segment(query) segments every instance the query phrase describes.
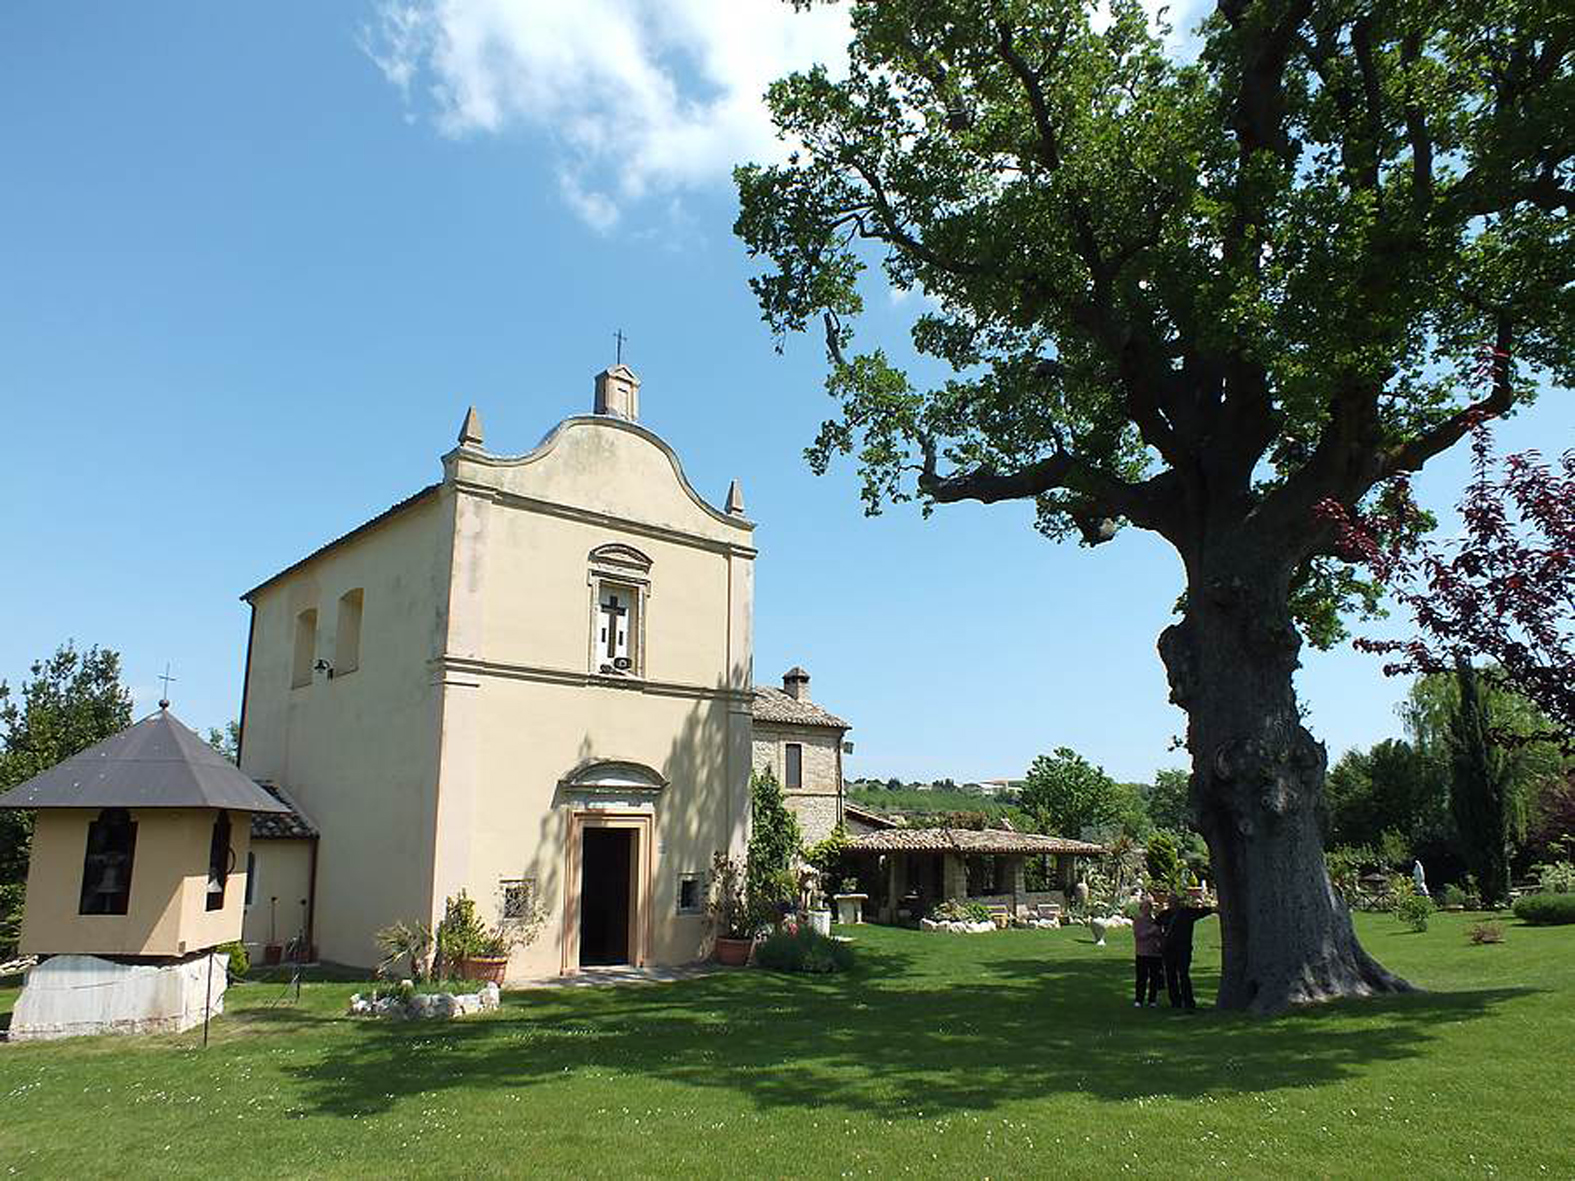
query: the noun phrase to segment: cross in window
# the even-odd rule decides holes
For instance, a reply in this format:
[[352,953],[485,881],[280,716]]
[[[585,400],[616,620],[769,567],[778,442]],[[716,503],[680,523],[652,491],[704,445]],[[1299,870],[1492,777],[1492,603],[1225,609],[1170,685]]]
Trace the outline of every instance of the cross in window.
[[606,654],[609,660],[617,658],[619,648],[618,625],[619,619],[627,614],[627,608],[623,606],[616,593],[606,595],[602,610],[606,621],[603,630],[603,637],[606,642]]

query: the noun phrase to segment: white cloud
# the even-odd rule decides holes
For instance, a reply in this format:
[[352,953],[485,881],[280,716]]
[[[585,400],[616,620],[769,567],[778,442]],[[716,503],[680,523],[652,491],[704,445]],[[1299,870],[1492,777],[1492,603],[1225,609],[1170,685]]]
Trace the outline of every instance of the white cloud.
[[[775,0],[382,0],[373,24],[363,31],[362,47],[405,100],[409,118],[428,114],[445,134],[457,137],[525,129],[553,140],[558,187],[567,205],[598,232],[610,232],[633,202],[724,182],[738,161],[779,159],[782,154],[761,97],[774,79],[821,61],[838,77],[844,72],[849,31],[844,7],[818,5],[804,13]],[[1186,33],[1197,20],[1204,0],[1178,0],[1170,5],[1172,48],[1189,57]],[[1161,0],[1143,0],[1153,14]]]
[[848,32],[845,12],[824,7],[800,14],[779,0],[394,0],[385,0],[362,46],[408,103],[427,106],[442,132],[457,137],[522,128],[546,134],[556,141],[558,184],[565,201],[595,230],[609,231],[629,203],[655,193],[668,194],[725,180],[736,163],[748,159],[777,159],[781,153],[761,98],[768,84],[787,73],[822,61],[839,74],[844,66]]

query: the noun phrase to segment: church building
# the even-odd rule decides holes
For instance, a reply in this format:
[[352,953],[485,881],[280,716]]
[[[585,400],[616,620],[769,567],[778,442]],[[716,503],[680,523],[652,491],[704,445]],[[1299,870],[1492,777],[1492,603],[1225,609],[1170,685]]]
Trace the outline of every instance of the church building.
[[714,851],[743,855],[748,827],[752,694],[753,527],[736,481],[719,509],[691,487],[672,448],[638,422],[639,379],[621,364],[596,376],[593,413],[568,418],[526,455],[491,452],[473,409],[437,481],[245,593],[251,612],[239,765],[295,809],[291,823],[271,821],[253,844],[246,940],[271,945],[299,935],[324,959],[364,966],[378,961],[375,932],[397,920],[437,921],[447,898],[465,890],[486,919],[506,924],[545,912],[537,938],[512,953],[510,978],[540,977],[600,964],[675,965],[706,954],[706,879]]

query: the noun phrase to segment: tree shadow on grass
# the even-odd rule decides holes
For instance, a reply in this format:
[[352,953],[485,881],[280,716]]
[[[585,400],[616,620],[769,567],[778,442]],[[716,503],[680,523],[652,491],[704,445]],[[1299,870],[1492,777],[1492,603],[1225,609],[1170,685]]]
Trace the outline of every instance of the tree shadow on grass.
[[[1439,1024],[1474,1019],[1530,989],[1418,994],[1350,1005],[1327,1005],[1268,1021],[1207,1012],[1191,1015],[1131,1007],[1129,960],[987,960],[961,981],[905,975],[905,957],[864,951],[859,972],[844,977],[806,978],[760,972],[730,973],[672,985],[510,994],[500,1013],[444,1026],[368,1023],[320,1060],[289,1067],[304,1085],[305,1107],[325,1114],[359,1118],[385,1110],[405,1096],[454,1090],[526,1090],[592,1071],[741,1094],[761,1108],[843,1106],[888,1118],[930,1118],[951,1110],[986,1110],[1021,1096],[1073,1091],[1112,1101],[1159,1095],[1188,1097],[1331,1084],[1376,1064],[1425,1054]],[[1214,973],[1198,972],[1200,992],[1212,987]]]

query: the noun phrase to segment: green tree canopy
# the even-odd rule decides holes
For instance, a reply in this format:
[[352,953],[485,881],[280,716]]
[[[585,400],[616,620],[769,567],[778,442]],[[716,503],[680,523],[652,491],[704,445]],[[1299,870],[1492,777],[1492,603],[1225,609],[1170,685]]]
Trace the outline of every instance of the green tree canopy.
[[1148,789],[1146,795],[1146,807],[1151,820],[1157,828],[1180,831],[1193,828],[1190,811],[1190,774],[1183,769],[1165,769],[1157,772],[1153,783]]
[[1331,845],[1380,846],[1384,831],[1399,833],[1415,856],[1422,843],[1435,839],[1446,826],[1448,785],[1446,769],[1403,740],[1384,740],[1368,750],[1349,750],[1329,773],[1326,787],[1327,841]]
[[1031,766],[1021,792],[1019,806],[1041,832],[1078,839],[1087,830],[1116,822],[1120,815],[1121,792],[1118,784],[1099,767],[1095,766],[1070,748],[1060,747],[1051,755],[1037,757]]
[[[131,724],[132,697],[120,680],[120,659],[116,652],[94,646],[80,652],[70,640],[49,657],[33,663],[18,692],[0,679],[0,791],[8,790]],[[7,952],[17,936],[28,865],[33,818],[30,812],[0,810],[0,953]]]

